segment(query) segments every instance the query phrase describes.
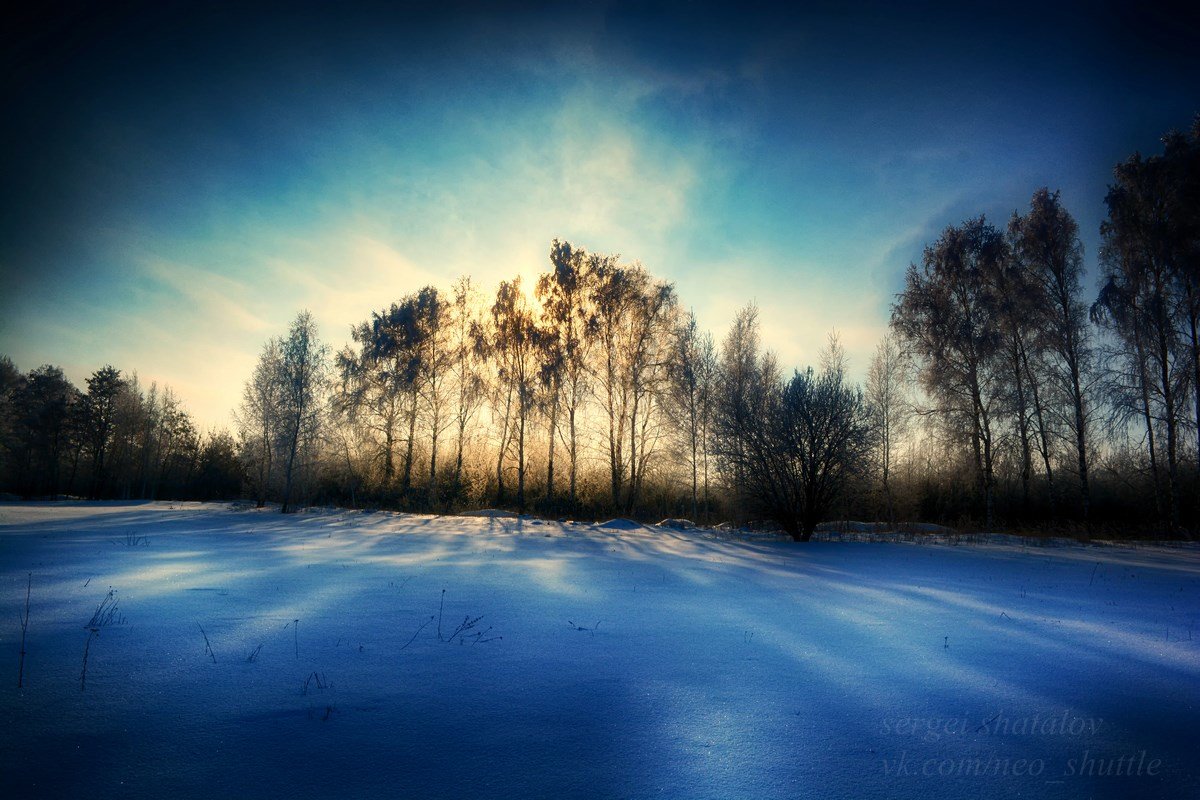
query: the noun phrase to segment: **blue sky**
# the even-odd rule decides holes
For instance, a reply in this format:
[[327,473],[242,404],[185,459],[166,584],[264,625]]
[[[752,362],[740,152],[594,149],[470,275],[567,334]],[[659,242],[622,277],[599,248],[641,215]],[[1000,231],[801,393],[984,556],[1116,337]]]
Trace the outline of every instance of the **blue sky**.
[[1200,107],[1195,21],[1125,4],[964,6],[878,4],[779,11],[770,6],[457,4],[320,6],[183,5],[114,11],[86,3],[14,24],[6,35],[3,89],[8,116],[0,161],[0,349],[25,369],[56,362],[77,382],[106,362],[175,388],[203,425],[225,424],[262,343],[308,306],[335,348],[346,342],[350,325],[428,282],[443,287],[465,272],[490,289],[503,277],[538,274],[553,237],[638,260],[669,281],[719,339],[738,306],[758,302],[766,341],[789,367],[811,363],[830,328],[838,328],[860,373],[881,334],[905,268],[945,226],[984,212],[1000,225],[1041,186],[1058,189],[1083,230],[1089,268],[1093,267],[1111,166],[1134,151],[1153,152],[1166,129],[1185,126]]

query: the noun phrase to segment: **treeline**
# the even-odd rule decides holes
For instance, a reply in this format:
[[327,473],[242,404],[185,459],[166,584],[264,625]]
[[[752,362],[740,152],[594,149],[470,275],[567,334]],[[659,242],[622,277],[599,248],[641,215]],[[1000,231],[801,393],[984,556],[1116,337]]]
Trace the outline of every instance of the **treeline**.
[[708,520],[748,511],[806,539],[852,476],[865,474],[872,431],[862,390],[848,385],[840,347],[833,341],[827,365],[784,380],[771,355],[760,351],[756,310],[749,306],[719,348],[680,305],[673,286],[654,278],[643,266],[555,241],[549,253],[550,266],[528,293],[519,279],[502,282],[494,294],[484,299],[467,277],[459,280],[448,294],[427,286],[352,327],[352,342],[335,354],[319,339],[310,313],[299,313],[286,335],[266,342],[235,418],[248,487],[260,506],[277,499],[284,510],[316,499],[435,512],[490,505],[554,515],[684,516]]
[[[352,342],[336,353],[319,340],[310,314],[300,313],[285,336],[266,342],[235,417],[249,487],[260,505],[275,498],[286,508],[314,497],[432,511],[487,504],[548,513],[627,512],[665,505],[661,494],[678,488],[662,478],[683,460],[691,465],[690,509],[695,513],[710,502],[704,433],[711,396],[712,344],[701,337],[693,316],[680,310],[673,286],[656,279],[642,267],[555,241],[550,252],[550,269],[528,288],[518,279],[504,282],[486,299],[468,277],[458,281],[448,293],[428,286],[380,310],[352,328]],[[684,449],[678,435],[680,420],[691,420],[696,446]]]
[[943,480],[936,493],[925,492],[917,517],[973,518],[985,525],[1053,519],[1143,527],[1161,531],[1194,530],[1200,520],[1197,490],[1200,432],[1200,124],[1198,117],[1189,133],[1173,132],[1164,137],[1164,153],[1147,158],[1136,154],[1117,166],[1105,201],[1108,213],[1101,227],[1100,288],[1096,295],[1082,288],[1083,256],[1076,224],[1055,193],[1036,191],[1026,213],[1014,213],[1004,228],[993,227],[982,216],[949,228],[925,250],[921,266],[912,265],[892,313],[892,328],[904,354],[912,358],[923,393],[913,407],[925,423],[923,435],[942,439],[950,470],[971,477],[970,488]]
[[156,383],[144,390],[135,374],[127,377],[110,365],[97,370],[87,380],[86,392],[73,385],[58,367],[46,365],[22,374],[7,356],[0,356],[0,491],[26,499],[55,499],[63,496],[96,499],[223,499],[236,497],[241,489],[241,472],[236,443],[227,431],[199,434],[191,418],[169,387],[160,390]]
[[[1197,269],[1197,129],[1165,137],[1165,153],[1148,158],[1135,155],[1116,168],[1103,229],[1102,286],[1098,294],[1084,286],[1083,252],[1076,223],[1055,191],[1037,190],[1027,208],[997,227],[981,216],[947,228],[909,271],[893,309],[890,335],[879,345],[862,386],[851,385],[842,349],[833,340],[816,368],[787,375],[759,342],[755,309],[747,307],[718,345],[679,302],[674,289],[635,264],[554,241],[546,270],[530,288],[509,280],[485,299],[466,277],[446,292],[430,286],[372,314],[352,330],[352,343],[335,354],[316,342],[310,318],[302,314],[287,337],[267,344],[243,402],[238,424],[243,453],[258,501],[314,496],[432,511],[487,504],[552,514],[686,516],[703,520],[766,520],[802,537],[829,516],[943,522],[960,527],[1089,528],[1112,524],[1162,533],[1195,528],[1198,510],[1181,499],[1195,494],[1200,431],[1200,287]],[[312,375],[312,397],[303,403],[294,375]],[[285,356],[294,350],[314,357],[302,371]]]
[[719,342],[703,330],[671,286],[636,263],[555,240],[544,269],[530,286],[515,278],[486,294],[466,276],[446,290],[428,286],[368,315],[338,351],[321,341],[311,314],[301,312],[285,334],[265,343],[235,414],[235,432],[199,437],[170,392],[144,391],[109,368],[96,372],[79,393],[51,366],[21,376],[5,361],[3,431],[6,487],[24,496],[69,493],[98,497],[243,496],[289,509],[314,502],[438,512],[494,506],[549,515],[671,517],[776,525],[803,540],[824,520],[926,521],[963,528],[1069,530],[1180,536],[1197,527],[1200,432],[1200,121],[1189,132],[1167,134],[1163,153],[1118,164],[1106,201],[1098,290],[1087,289],[1078,227],[1057,193],[1041,189],[1002,226],[980,216],[947,228],[908,271],[892,310],[891,328],[856,385],[835,334],[813,367],[788,374],[761,341],[755,306],[745,307]]

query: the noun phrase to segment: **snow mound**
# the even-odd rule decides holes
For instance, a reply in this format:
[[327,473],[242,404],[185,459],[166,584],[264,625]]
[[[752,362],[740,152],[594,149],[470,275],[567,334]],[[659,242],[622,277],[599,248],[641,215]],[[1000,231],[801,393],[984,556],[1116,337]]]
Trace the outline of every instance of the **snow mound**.
[[920,534],[942,536],[960,536],[960,532],[955,529],[931,523],[900,523],[894,526],[881,522],[866,522],[842,520],[822,523],[816,526],[816,532],[826,534],[866,534],[907,535]]
[[841,520],[821,523],[816,526],[817,531],[828,531],[862,533],[871,533],[888,531],[892,529],[887,523],[877,522],[867,522],[847,520]]
[[616,530],[635,530],[643,527],[641,523],[625,518],[615,518],[605,522],[597,524],[596,527],[601,529]]
[[657,527],[679,530],[693,530],[698,527],[695,523],[689,520],[680,518],[667,518],[657,523]]
[[929,533],[949,535],[953,535],[959,533],[956,529],[932,523],[901,523],[897,528],[903,532],[924,533]]
[[515,512],[499,509],[483,509],[479,510],[462,512],[457,516],[470,517],[495,518],[517,518],[518,516]]

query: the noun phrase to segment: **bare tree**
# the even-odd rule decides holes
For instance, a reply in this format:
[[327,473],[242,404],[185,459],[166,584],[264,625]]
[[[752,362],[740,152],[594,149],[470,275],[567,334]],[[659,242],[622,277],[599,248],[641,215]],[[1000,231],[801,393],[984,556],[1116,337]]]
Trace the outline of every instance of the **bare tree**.
[[1031,305],[1037,310],[1032,316],[1037,321],[1040,348],[1047,356],[1048,380],[1064,403],[1063,425],[1068,432],[1075,455],[1083,518],[1088,520],[1090,507],[1089,459],[1089,410],[1087,403],[1093,367],[1092,335],[1087,318],[1087,309],[1081,298],[1083,265],[1082,251],[1077,224],[1061,203],[1058,192],[1051,193],[1045,187],[1034,193],[1027,214],[1014,214],[1009,224],[1009,234],[1014,258],[1023,265],[1035,294]]
[[622,326],[631,302],[631,293],[623,269],[619,267],[615,256],[591,255],[590,268],[595,278],[589,298],[595,310],[598,354],[594,364],[595,389],[607,418],[607,447],[611,500],[614,507],[619,505],[625,473],[624,449],[626,420],[629,401],[629,387],[624,380],[621,360]]
[[816,374],[811,369],[795,374],[782,394],[776,435],[780,441],[779,451],[772,460],[771,473],[779,475],[786,488],[785,495],[793,498],[793,507],[777,517],[797,540],[809,540],[817,526],[844,490],[851,477],[861,472],[868,460],[872,441],[870,419],[861,389],[848,385],[841,370],[833,369]]
[[298,314],[280,345],[279,369],[277,373],[280,388],[281,432],[285,457],[282,513],[291,510],[292,492],[297,466],[297,455],[314,442],[320,422],[321,396],[326,380],[328,349],[318,338],[316,325],[310,312],[304,310]]
[[587,392],[587,364],[594,336],[595,322],[589,306],[589,296],[594,275],[591,269],[592,261],[586,252],[556,239],[552,243],[550,253],[551,271],[539,277],[536,293],[543,309],[544,331],[543,382],[546,388],[549,422],[546,495],[551,500],[555,492],[555,446],[560,433],[559,417],[560,409],[565,413],[569,503],[573,508],[577,499],[578,447],[578,417]]
[[[1178,279],[1171,233],[1171,172],[1160,158],[1145,159],[1136,154],[1115,168],[1115,181],[1107,195],[1108,216],[1101,228],[1103,242],[1101,253],[1104,285],[1092,310],[1094,319],[1114,333],[1120,346],[1110,364],[1109,387],[1117,396],[1117,409],[1131,405],[1121,395],[1133,390],[1144,422],[1156,495],[1159,499],[1160,514],[1173,528],[1179,525],[1179,431],[1185,423],[1185,404],[1194,362],[1189,344],[1187,287]],[[1165,439],[1165,476],[1156,444]],[[1132,384],[1110,368],[1122,365]]]
[[[517,506],[520,513],[525,511],[526,447],[528,430],[538,399],[540,374],[538,362],[540,338],[533,311],[527,302],[518,278],[510,282],[501,282],[491,311],[492,333],[494,337],[494,356],[501,393],[505,399],[505,429],[502,433],[497,473],[498,483],[498,501],[503,501],[503,465],[507,443],[515,443],[517,466]],[[512,431],[508,430],[510,412]]]
[[709,376],[706,372],[709,365],[705,362],[704,339],[699,332],[695,313],[690,311],[679,320],[674,329],[667,369],[670,406],[683,440],[690,475],[691,491],[691,511],[693,518],[698,518],[701,463],[705,446],[705,420]]
[[421,376],[421,336],[417,295],[411,295],[379,312],[374,312],[368,320],[353,327],[350,334],[358,349],[344,348],[335,359],[339,382],[334,405],[346,414],[349,421],[372,433],[378,440],[377,462],[381,462],[383,488],[391,488],[396,474],[395,449],[402,439],[406,444],[403,472],[404,490],[410,485]]
[[876,434],[877,456],[887,521],[894,525],[896,516],[892,477],[895,452],[907,433],[911,417],[911,382],[909,376],[909,365],[894,335],[887,335],[878,344],[868,369],[865,391],[866,400]]
[[667,388],[667,364],[671,354],[670,347],[671,328],[677,301],[673,285],[653,281],[645,271],[635,265],[640,286],[633,312],[628,363],[630,387],[630,476],[627,507],[631,514],[635,511],[641,494],[647,470],[656,451],[656,446],[664,434],[665,420],[662,413],[663,398]]
[[243,387],[242,401],[234,416],[239,438],[241,459],[255,496],[257,507],[261,508],[265,505],[272,483],[282,410],[281,388],[278,379],[281,357],[280,339],[272,337],[264,345],[253,372]]
[[1196,114],[1188,132],[1172,131],[1163,137],[1164,150],[1157,167],[1162,173],[1162,202],[1166,208],[1164,215],[1166,225],[1158,231],[1162,241],[1158,249],[1169,264],[1182,302],[1178,313],[1183,318],[1193,396],[1197,463],[1200,468],[1200,209],[1200,114]]
[[[641,265],[619,266],[615,258],[593,258],[592,267],[595,278],[591,297],[596,316],[597,340],[600,351],[594,371],[608,425],[608,448],[611,498],[615,507],[635,508],[645,471],[660,433],[654,423],[655,408],[663,388],[671,318],[676,301],[673,285],[654,280]],[[624,448],[626,437],[629,445],[627,459]],[[622,505],[622,487],[628,488]]]
[[440,436],[454,420],[448,411],[448,384],[455,355],[450,339],[451,331],[450,304],[439,295],[436,288],[430,286],[422,289],[417,295],[416,304],[418,390],[421,397],[430,434],[428,501],[432,508],[438,501],[437,470]]
[[100,498],[105,489],[106,463],[116,428],[119,398],[126,384],[118,369],[108,365],[93,373],[87,380],[88,390],[84,400],[87,439],[93,466],[91,494],[93,498]]
[[819,367],[822,373],[845,373],[849,364],[849,359],[839,333],[834,328],[827,335],[825,344],[818,354]]
[[454,284],[450,338],[450,369],[452,373],[455,396],[454,424],[456,429],[454,482],[456,491],[461,487],[464,451],[468,428],[486,397],[486,387],[481,372],[484,353],[482,319],[479,313],[480,300],[469,277],[463,276]]
[[772,357],[759,353],[756,313],[752,305],[740,313],[722,347],[721,387],[715,407],[713,444],[718,462],[739,502],[774,519],[797,541],[807,541],[849,481],[867,463],[871,441],[871,423],[861,389],[847,385],[835,351],[827,351],[827,369],[818,374],[811,369],[797,373],[784,384]]
[[763,355],[760,340],[757,306],[751,303],[738,312],[732,325],[721,344],[716,393],[713,402],[713,440],[719,468],[735,487],[746,484],[746,477],[741,473],[748,457],[742,452],[750,432],[756,430],[756,417],[765,413],[765,385],[779,381],[773,358]]
[[702,480],[704,504],[706,511],[711,507],[710,488],[710,461],[713,412],[718,384],[718,364],[715,345],[711,333],[706,332],[701,336],[697,356],[697,367]]
[[947,228],[937,242],[925,249],[922,270],[911,264],[906,276],[906,285],[893,309],[892,326],[907,350],[919,360],[921,383],[935,402],[934,411],[946,427],[968,445],[973,455],[979,491],[983,498],[985,523],[990,526],[994,517],[995,466],[997,441],[995,416],[1004,385],[1000,359],[1002,340],[995,324],[996,300],[989,276],[1005,253],[1001,234],[981,217]]
[[1020,477],[1023,507],[1028,510],[1034,466],[1033,457],[1035,449],[1040,453],[1050,493],[1053,499],[1053,469],[1051,461],[1051,448],[1039,372],[1033,366],[1038,363],[1040,339],[1037,334],[1042,325],[1045,312],[1025,261],[1019,258],[1013,258],[1009,241],[1005,241],[998,256],[987,261],[981,276],[987,282],[993,304],[992,321],[1000,333],[1002,396],[1012,417],[1019,447]]

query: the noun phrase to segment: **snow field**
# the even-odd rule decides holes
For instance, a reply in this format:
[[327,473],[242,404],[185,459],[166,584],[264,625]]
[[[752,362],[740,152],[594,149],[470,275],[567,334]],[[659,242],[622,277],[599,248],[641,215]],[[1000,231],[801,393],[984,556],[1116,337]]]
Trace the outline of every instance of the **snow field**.
[[[431,517],[329,510],[282,516],[217,504],[0,505],[0,646],[12,672],[1,686],[0,797],[683,797],[714,798],[1200,797],[1195,731],[1200,730],[1200,552],[1193,548],[962,546],[848,543],[738,542],[697,531],[563,524],[500,516]],[[91,638],[85,627],[111,586],[120,613]],[[15,688],[28,574],[33,573],[23,689]],[[85,689],[79,681],[85,644],[90,648]]]

